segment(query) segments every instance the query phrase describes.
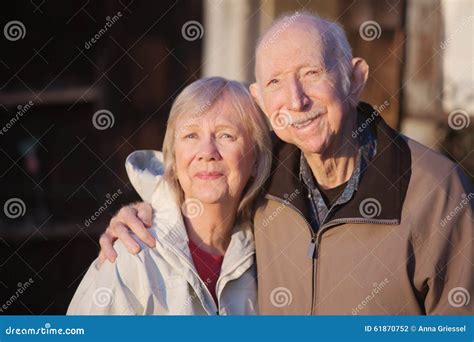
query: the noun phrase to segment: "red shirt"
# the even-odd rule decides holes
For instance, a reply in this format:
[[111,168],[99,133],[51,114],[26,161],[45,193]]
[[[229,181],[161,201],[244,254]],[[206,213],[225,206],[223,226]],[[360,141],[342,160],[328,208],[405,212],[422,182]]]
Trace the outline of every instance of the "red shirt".
[[218,303],[217,299],[216,290],[216,284],[219,277],[224,256],[211,254],[201,249],[190,239],[189,242],[189,246],[194,263],[197,271],[200,277],[205,283],[207,287],[212,295],[214,299],[216,304]]

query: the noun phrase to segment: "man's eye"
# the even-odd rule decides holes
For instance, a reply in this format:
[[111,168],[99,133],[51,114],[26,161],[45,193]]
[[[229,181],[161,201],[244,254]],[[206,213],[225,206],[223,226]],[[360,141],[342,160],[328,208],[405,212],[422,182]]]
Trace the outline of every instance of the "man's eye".
[[306,75],[310,76],[317,75],[320,73],[318,70],[310,70],[306,72]]
[[268,83],[269,86],[272,85],[278,84],[279,82],[279,80],[277,79],[271,79]]

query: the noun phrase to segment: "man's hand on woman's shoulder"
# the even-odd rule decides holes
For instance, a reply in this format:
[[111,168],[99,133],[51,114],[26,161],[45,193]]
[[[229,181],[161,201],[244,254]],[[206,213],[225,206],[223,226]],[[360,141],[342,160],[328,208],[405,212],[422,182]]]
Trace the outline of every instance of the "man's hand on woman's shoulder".
[[111,220],[109,225],[105,231],[101,236],[99,240],[101,248],[99,255],[99,263],[101,266],[106,259],[111,262],[115,261],[117,254],[113,247],[113,243],[119,238],[130,253],[135,254],[140,251],[140,247],[130,235],[132,232],[141,240],[150,247],[155,247],[155,238],[146,230],[151,227],[152,219],[152,206],[148,203],[142,202],[138,202],[121,208]]

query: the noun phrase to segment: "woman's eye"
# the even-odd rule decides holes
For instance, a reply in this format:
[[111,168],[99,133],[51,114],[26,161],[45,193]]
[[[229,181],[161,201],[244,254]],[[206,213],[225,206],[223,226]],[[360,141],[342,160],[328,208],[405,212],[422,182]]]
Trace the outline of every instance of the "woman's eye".
[[221,138],[231,140],[235,139],[234,138],[231,134],[225,133],[224,132],[221,136]]
[[320,73],[316,70],[308,70],[310,71],[306,72],[306,75],[311,76],[319,74]]
[[191,133],[186,135],[185,134],[184,139],[193,139],[197,138],[197,134],[193,133]]

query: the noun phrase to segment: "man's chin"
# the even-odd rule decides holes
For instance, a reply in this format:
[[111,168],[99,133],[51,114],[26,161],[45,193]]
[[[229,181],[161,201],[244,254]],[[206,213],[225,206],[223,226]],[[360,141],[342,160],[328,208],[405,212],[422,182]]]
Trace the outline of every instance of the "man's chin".
[[323,154],[326,149],[327,145],[327,144],[322,141],[306,141],[296,145],[304,154]]

